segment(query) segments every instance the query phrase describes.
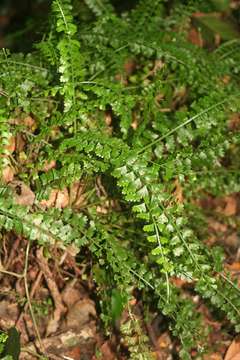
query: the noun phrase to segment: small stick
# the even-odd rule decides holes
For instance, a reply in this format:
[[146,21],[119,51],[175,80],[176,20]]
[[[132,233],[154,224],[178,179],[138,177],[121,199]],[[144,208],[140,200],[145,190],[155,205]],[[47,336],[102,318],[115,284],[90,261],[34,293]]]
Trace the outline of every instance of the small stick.
[[[31,289],[30,294],[30,298],[33,298],[34,295],[36,290],[39,286],[40,282],[41,284],[42,275],[43,275],[42,271],[39,271],[39,272],[35,281]],[[24,306],[23,310],[20,315],[15,325],[17,327],[21,321],[23,317],[24,311],[25,313],[29,306],[29,304],[27,301],[26,304]]]
[[62,302],[62,300],[61,295],[57,286],[54,280],[51,272],[49,268],[47,260],[44,257],[42,252],[42,248],[37,251],[37,257],[39,265],[39,266],[43,273],[49,289],[53,298],[55,306],[53,317],[49,323],[46,332],[47,336],[52,333],[53,333],[57,330],[58,324],[63,313],[65,313],[66,309]]
[[27,279],[28,263],[30,247],[30,241],[28,241],[26,252],[25,261],[24,271],[23,274],[25,290],[29,308],[33,323],[34,328],[36,333],[37,338],[39,343],[40,349],[44,355],[45,352],[41,337],[39,332],[36,320],[32,306],[29,292]]

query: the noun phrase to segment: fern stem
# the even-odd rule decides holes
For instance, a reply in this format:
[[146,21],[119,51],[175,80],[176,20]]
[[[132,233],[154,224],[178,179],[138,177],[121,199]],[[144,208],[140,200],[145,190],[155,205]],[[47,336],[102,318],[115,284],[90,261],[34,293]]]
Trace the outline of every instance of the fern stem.
[[23,275],[24,280],[25,290],[29,308],[31,315],[34,327],[37,337],[42,353],[44,353],[45,352],[44,347],[40,334],[37,324],[34,312],[32,306],[31,300],[28,287],[27,275],[28,269],[28,263],[30,247],[30,240],[28,240],[27,249],[26,247],[25,263]]

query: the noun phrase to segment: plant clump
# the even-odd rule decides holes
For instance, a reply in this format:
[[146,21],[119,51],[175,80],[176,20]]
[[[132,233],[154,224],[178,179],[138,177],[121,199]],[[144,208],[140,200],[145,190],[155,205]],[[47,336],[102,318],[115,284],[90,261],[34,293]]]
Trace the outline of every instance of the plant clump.
[[[203,214],[197,205],[200,199],[207,194],[222,196],[239,191],[239,129],[232,120],[239,116],[239,82],[240,62],[239,39],[222,37],[218,46],[189,39],[192,29],[192,15],[198,11],[214,11],[208,1],[178,2],[169,10],[164,0],[139,0],[134,8],[119,14],[111,1],[85,0],[79,8],[72,0],[53,0],[49,28],[42,41],[35,45],[31,54],[13,53],[3,49],[0,54],[1,71],[0,150],[1,189],[0,200],[0,226],[3,232],[15,232],[47,249],[56,245],[62,248],[73,247],[80,258],[85,254],[90,260],[101,306],[102,319],[107,330],[114,326],[132,297],[134,288],[143,294],[145,303],[165,316],[173,335],[181,342],[180,357],[190,359],[191,348],[201,354],[207,332],[193,299],[176,284],[177,279],[186,282],[209,306],[220,310],[239,333],[240,327],[240,307],[239,288],[224,268],[224,253],[219,247],[210,247],[205,244],[203,227],[206,222]],[[136,353],[140,347],[143,359],[152,359],[144,334],[140,334],[141,323],[132,319],[120,328],[130,342],[131,358],[140,358]]]

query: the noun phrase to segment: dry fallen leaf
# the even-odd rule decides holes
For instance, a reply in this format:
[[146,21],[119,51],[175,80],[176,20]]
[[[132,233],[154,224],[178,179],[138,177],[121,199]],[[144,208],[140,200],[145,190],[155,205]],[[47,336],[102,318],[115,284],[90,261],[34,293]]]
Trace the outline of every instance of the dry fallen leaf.
[[71,306],[66,316],[66,325],[68,329],[72,329],[77,328],[75,329],[80,329],[82,328],[84,324],[88,323],[91,319],[91,317],[95,318],[96,314],[95,305],[93,301],[89,299],[78,300],[73,306]]
[[230,82],[231,78],[229,75],[224,75],[221,80],[222,80],[222,82],[226,85]]
[[224,238],[224,243],[230,247],[233,248],[237,249],[239,245],[239,238],[237,232],[234,232]]
[[109,112],[105,112],[105,123],[108,127],[109,126],[112,124],[112,116],[110,112],[108,111]]
[[36,122],[31,116],[27,116],[27,117],[23,119],[23,121],[24,125],[33,130],[36,128]]
[[80,181],[75,181],[71,186],[69,191],[70,195],[70,204],[75,208],[81,208],[81,206],[83,206],[85,199],[84,191],[85,187],[85,185],[84,183]]
[[23,135],[19,133],[19,134],[16,135],[16,147],[15,151],[21,154],[23,151],[24,153],[25,144],[26,146],[26,141],[23,136]]
[[57,195],[55,205],[56,208],[64,208],[68,206],[69,202],[69,196],[67,188],[62,189],[64,190],[59,190],[57,193]]
[[240,262],[234,262],[231,264],[227,264],[225,265],[227,269],[229,269],[230,271],[237,272],[235,271],[239,272],[240,270]]
[[13,181],[14,175],[14,169],[10,166],[9,165],[7,166],[2,170],[2,174],[1,179],[3,182],[4,183],[6,184]]
[[69,350],[65,353],[64,358],[66,359],[77,360],[81,359],[81,350],[80,346],[75,346],[70,349],[72,350]]
[[237,201],[235,197],[233,196],[227,196],[226,198],[225,196],[226,205],[223,211],[223,214],[226,216],[232,216],[236,215],[237,209]]
[[212,354],[208,354],[204,355],[203,359],[206,360],[222,360],[223,358],[221,354],[219,353],[214,353]]
[[12,136],[8,139],[8,143],[5,147],[5,148],[9,153],[13,153],[15,151],[16,145],[16,140],[14,136]]
[[224,360],[239,360],[240,358],[240,336],[237,336],[232,342],[229,347],[224,358]]
[[124,69],[127,76],[131,75],[135,70],[136,68],[136,64],[134,60],[129,59],[124,65]]
[[59,190],[55,189],[51,190],[48,200],[41,200],[40,203],[43,207],[50,208],[50,207],[63,208],[67,207],[69,204],[69,196],[67,188],[62,189],[64,190]]
[[227,225],[219,222],[212,218],[208,218],[208,224],[209,228],[215,231],[216,232],[220,232],[225,233],[228,229]]
[[240,129],[240,114],[238,113],[234,113],[229,120],[228,124],[228,128],[232,131],[239,131]]
[[164,349],[169,348],[171,344],[171,340],[169,335],[168,332],[164,332],[166,333],[161,334],[157,340],[157,345],[158,343],[159,348]]
[[19,205],[29,206],[33,205],[35,199],[35,195],[31,189],[25,184],[21,181],[16,180],[9,183],[9,185],[13,191],[13,195],[15,203]]
[[46,201],[46,199],[44,199],[40,201],[40,205],[42,205],[42,206],[47,208],[52,207],[54,206],[56,199],[58,190],[54,189],[55,190],[51,190],[49,197]]
[[54,160],[52,160],[48,162],[46,161],[42,170],[45,172],[47,172],[53,168],[57,167],[56,166],[56,161]]
[[108,209],[106,207],[100,206],[98,205],[96,208],[96,210],[98,214],[102,214],[106,215],[108,213]]
[[199,47],[203,47],[204,43],[200,32],[196,29],[193,27],[192,27],[189,32],[188,35],[188,40],[193,44]]
[[177,202],[177,203],[182,204],[184,200],[183,195],[183,189],[178,180],[178,178],[175,182],[175,187],[174,196]]
[[132,120],[131,127],[134,129],[132,130],[136,130],[138,127],[138,121],[136,113],[133,111],[132,114]]
[[71,308],[75,303],[81,299],[82,299],[82,295],[80,291],[78,289],[74,288],[74,286],[70,283],[69,285],[68,283],[64,289],[61,294],[62,298],[63,301],[68,308]]
[[116,358],[116,357],[112,349],[109,341],[107,341],[103,343],[103,344],[100,348],[100,354],[101,354],[98,358],[95,356],[93,356],[92,360],[98,360],[96,359],[102,360],[106,360],[104,359],[111,360],[115,360]]

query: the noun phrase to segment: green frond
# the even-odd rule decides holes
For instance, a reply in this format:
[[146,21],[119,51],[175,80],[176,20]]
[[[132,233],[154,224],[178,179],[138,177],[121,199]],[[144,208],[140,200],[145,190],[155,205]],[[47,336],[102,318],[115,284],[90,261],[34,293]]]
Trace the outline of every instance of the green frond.
[[107,15],[112,12],[113,12],[113,7],[110,2],[109,0],[84,0],[86,4],[92,11],[95,15],[99,17],[102,16]]

